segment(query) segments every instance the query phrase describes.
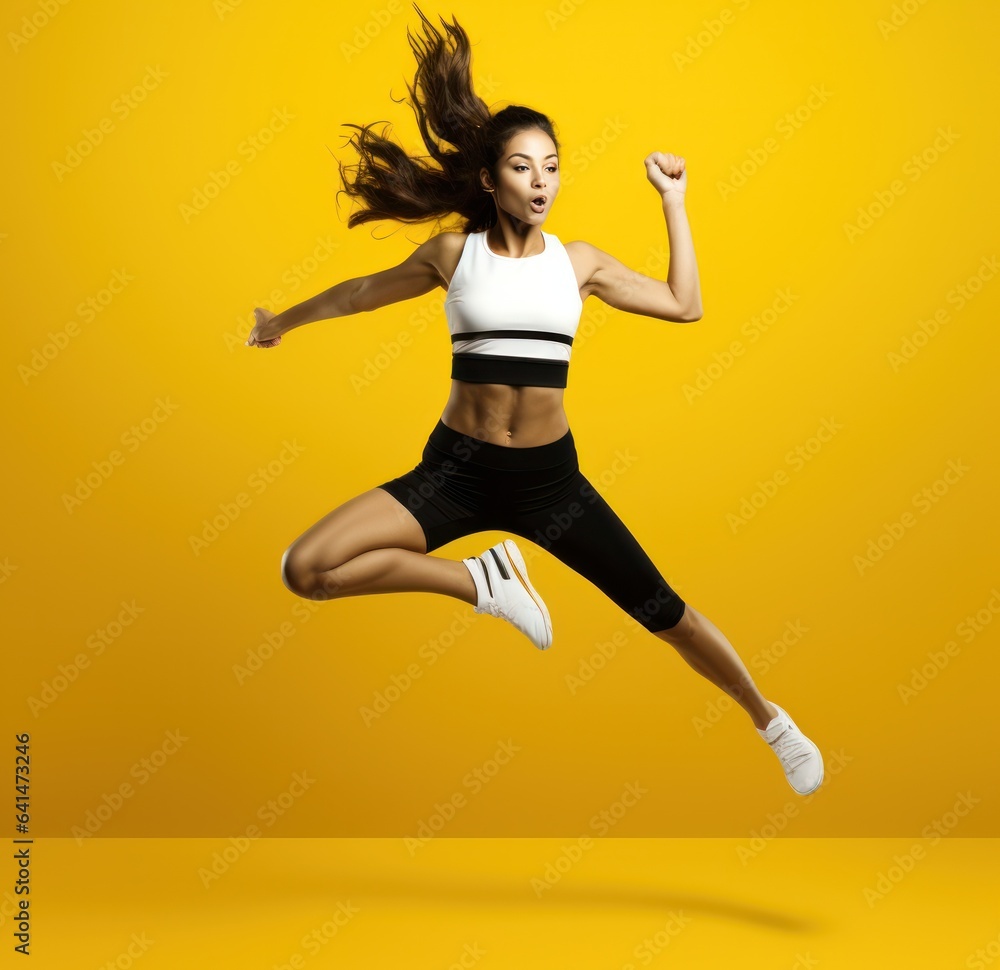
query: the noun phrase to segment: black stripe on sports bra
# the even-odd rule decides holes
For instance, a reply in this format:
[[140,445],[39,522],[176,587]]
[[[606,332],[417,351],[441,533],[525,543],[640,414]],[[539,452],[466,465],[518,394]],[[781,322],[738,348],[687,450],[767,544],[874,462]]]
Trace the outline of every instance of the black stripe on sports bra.
[[471,331],[451,334],[451,342],[455,343],[461,341],[492,337],[543,339],[572,345],[574,337],[561,333],[556,333],[521,330],[490,330],[486,331]]
[[452,356],[451,378],[468,382],[567,388],[569,361],[530,358],[502,355],[489,355],[469,353],[457,353]]

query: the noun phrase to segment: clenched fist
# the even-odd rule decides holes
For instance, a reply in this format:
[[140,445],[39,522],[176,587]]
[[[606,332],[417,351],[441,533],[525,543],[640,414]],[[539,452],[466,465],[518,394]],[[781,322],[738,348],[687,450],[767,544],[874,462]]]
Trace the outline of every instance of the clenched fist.
[[254,311],[256,323],[246,342],[247,346],[256,346],[266,348],[277,346],[281,341],[281,334],[276,332],[276,328],[269,322],[277,315],[261,307],[256,307]]
[[664,202],[683,202],[687,183],[687,175],[684,157],[670,153],[653,152],[644,159],[648,179],[662,196]]

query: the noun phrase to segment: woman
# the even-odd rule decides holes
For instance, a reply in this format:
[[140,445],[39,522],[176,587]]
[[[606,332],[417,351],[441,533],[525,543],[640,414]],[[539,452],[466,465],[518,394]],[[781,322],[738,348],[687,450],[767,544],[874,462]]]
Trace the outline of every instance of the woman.
[[660,195],[671,249],[667,281],[648,278],[584,241],[564,243],[541,229],[559,191],[559,144],[550,120],[535,110],[514,104],[494,114],[472,89],[470,40],[454,18],[441,35],[418,8],[426,33],[420,40],[408,34],[418,67],[410,93],[420,132],[436,167],[410,157],[397,145],[363,125],[350,140],[362,158],[352,181],[339,166],[346,191],[366,204],[348,219],[348,227],[379,218],[418,223],[457,213],[465,219],[460,231],[439,231],[396,267],[343,282],[276,315],[258,307],[248,346],[277,347],[285,333],[306,323],[374,309],[442,288],[453,347],[451,394],[415,468],[342,504],[296,539],[282,558],[282,579],[290,591],[313,600],[401,590],[448,594],[509,622],[544,650],[553,642],[549,610],[529,581],[523,556],[512,538],[461,561],[426,555],[455,538],[485,530],[510,532],[535,542],[593,583],[651,633],[674,646],[689,665],[738,701],[778,756],[793,790],[807,795],[823,782],[823,757],[782,709],[763,698],[737,654],[722,633],[671,588],[623,522],[581,473],[563,402],[571,347],[585,298],[594,295],[612,307],[668,321],[693,322],[702,316],[698,272],[684,202],[687,179],[684,158],[655,151],[644,160],[648,179]]

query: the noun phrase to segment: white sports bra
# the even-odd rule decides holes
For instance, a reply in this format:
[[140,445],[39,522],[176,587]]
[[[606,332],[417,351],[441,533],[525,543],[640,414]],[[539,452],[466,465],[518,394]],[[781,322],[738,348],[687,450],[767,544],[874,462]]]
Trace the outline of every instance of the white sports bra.
[[470,382],[559,387],[566,387],[572,345],[582,311],[582,301],[573,267],[563,244],[555,235],[541,231],[545,244],[544,252],[528,257],[504,257],[489,250],[485,231],[469,233],[445,298],[445,311],[453,348],[451,378]]

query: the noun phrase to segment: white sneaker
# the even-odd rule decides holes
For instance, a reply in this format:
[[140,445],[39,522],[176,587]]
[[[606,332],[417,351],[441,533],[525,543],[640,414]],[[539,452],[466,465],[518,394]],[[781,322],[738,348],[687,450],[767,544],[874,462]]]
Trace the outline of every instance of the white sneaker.
[[806,795],[816,790],[820,785],[824,776],[824,764],[819,748],[803,734],[785,711],[774,704],[779,714],[769,722],[765,729],[757,729],[759,734],[772,748],[778,756],[790,785],[798,794]]
[[505,539],[480,555],[462,560],[473,574],[479,594],[479,602],[474,608],[475,613],[487,613],[507,621],[531,639],[536,647],[543,650],[548,649],[552,642],[552,628],[549,613],[543,601],[529,582],[525,563],[520,551],[512,539]]

